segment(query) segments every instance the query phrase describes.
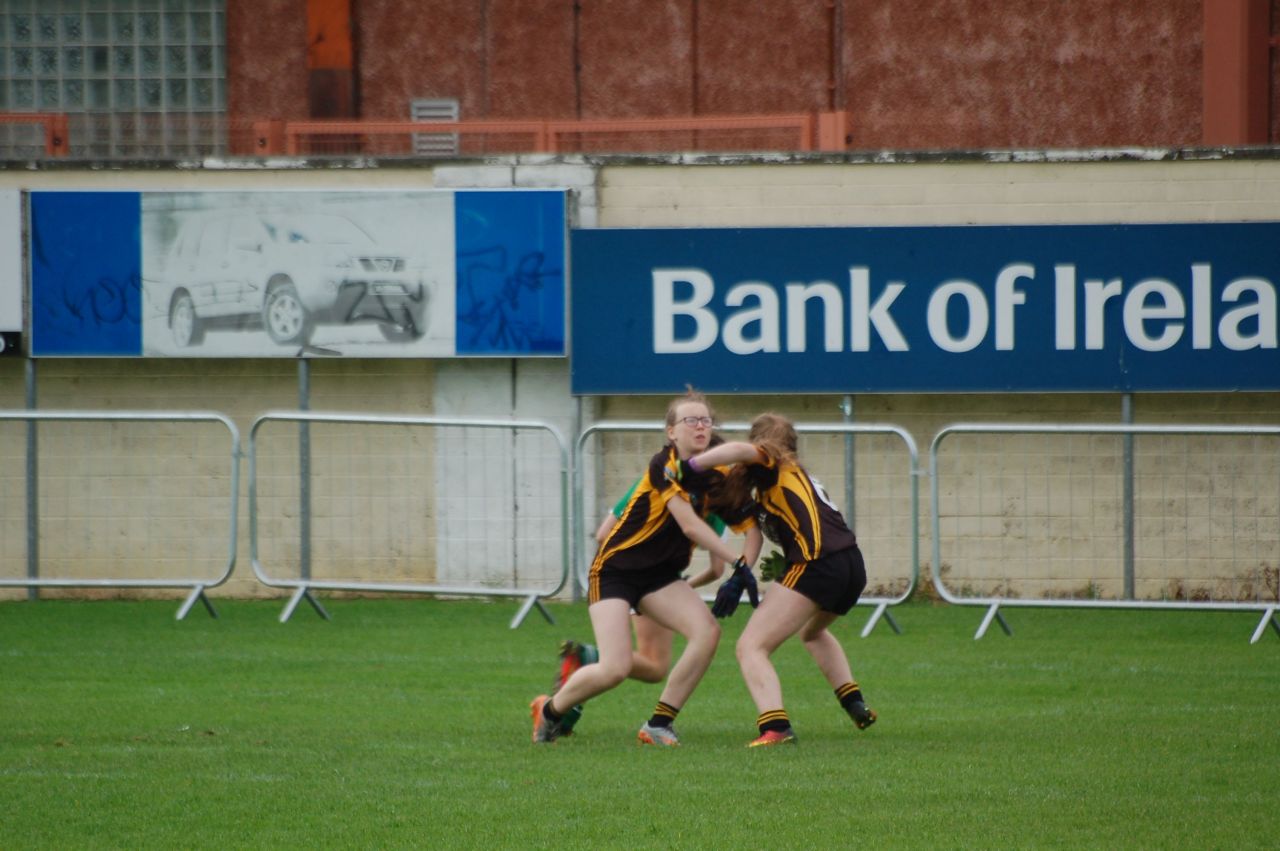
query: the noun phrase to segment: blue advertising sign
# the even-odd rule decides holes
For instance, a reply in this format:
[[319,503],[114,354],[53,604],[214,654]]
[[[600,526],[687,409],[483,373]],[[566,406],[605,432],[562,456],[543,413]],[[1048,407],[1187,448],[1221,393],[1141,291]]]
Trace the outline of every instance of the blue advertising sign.
[[565,354],[565,192],[552,190],[430,191],[30,192],[31,354],[40,356],[251,357],[348,356],[373,357],[533,356]]
[[139,194],[130,192],[32,192],[30,206],[31,320],[32,355],[103,356],[135,356],[141,354],[141,271]]
[[1280,279],[1280,222],[1219,224],[579,230],[572,233],[572,391],[577,394],[673,393],[688,383],[708,392],[786,393],[1280,390],[1280,351],[1277,347],[1277,283]]
[[509,355],[511,351],[560,355],[565,354],[565,195],[560,192],[500,192],[459,192],[456,202],[457,242],[457,353],[472,355]]

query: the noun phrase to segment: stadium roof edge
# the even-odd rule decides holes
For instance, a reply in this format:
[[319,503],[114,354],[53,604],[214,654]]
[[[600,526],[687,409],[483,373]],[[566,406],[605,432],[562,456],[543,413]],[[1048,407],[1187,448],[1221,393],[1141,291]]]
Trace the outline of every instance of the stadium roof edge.
[[303,156],[175,158],[171,159],[73,159],[65,158],[0,160],[0,171],[128,171],[167,170],[186,171],[363,170],[417,168],[482,164],[529,165],[560,163],[594,165],[673,165],[858,164],[983,163],[1014,164],[1195,161],[1280,160],[1280,146],[1264,145],[1236,147],[1013,149],[898,150],[782,153],[774,152],[642,154],[526,154],[477,157],[359,156]]

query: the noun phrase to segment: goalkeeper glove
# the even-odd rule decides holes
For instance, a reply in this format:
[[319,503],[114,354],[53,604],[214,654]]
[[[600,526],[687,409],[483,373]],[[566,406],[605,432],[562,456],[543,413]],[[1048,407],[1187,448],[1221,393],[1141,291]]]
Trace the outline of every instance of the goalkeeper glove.
[[789,569],[784,554],[774,550],[760,562],[761,578],[767,582],[781,579]]
[[751,604],[753,608],[759,605],[757,582],[741,556],[735,563],[733,573],[718,589],[711,613],[718,618],[730,617],[737,609],[743,591],[746,590]]
[[720,585],[712,606],[712,614],[717,618],[724,618],[732,615],[738,606],[743,588],[742,584],[736,572]]
[[757,608],[759,604],[758,588],[758,584],[755,577],[746,563],[744,558],[740,557],[735,564],[735,574],[740,578],[748,596],[752,608]]

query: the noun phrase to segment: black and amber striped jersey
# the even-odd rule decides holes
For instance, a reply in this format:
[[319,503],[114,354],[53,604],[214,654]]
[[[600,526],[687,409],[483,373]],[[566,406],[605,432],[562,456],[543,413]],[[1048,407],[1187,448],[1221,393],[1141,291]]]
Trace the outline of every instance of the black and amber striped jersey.
[[687,498],[700,516],[705,516],[706,500],[699,484],[681,483],[669,479],[665,472],[668,466],[674,467],[678,457],[674,447],[668,446],[651,458],[648,468],[630,496],[618,521],[601,544],[591,568],[594,572],[605,566],[623,570],[662,567],[683,569],[689,564],[694,544],[685,534],[668,509],[670,499]]
[[750,465],[749,476],[755,487],[761,529],[768,538],[783,548],[783,554],[789,564],[811,561],[856,545],[856,537],[839,511],[816,480],[801,466],[793,462],[779,462],[762,452],[763,462]]

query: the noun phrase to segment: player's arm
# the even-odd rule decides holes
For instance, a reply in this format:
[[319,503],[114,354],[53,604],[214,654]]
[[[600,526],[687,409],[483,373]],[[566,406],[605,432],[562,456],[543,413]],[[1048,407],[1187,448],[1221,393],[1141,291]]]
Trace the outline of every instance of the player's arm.
[[[748,565],[754,565],[763,547],[763,536],[758,526],[753,521],[744,528],[735,527],[735,531],[743,532],[745,538],[742,556]],[[690,585],[696,588],[717,581],[722,575],[727,562],[717,557],[713,554],[709,554],[709,564],[707,569],[689,580]]]
[[595,533],[595,538],[598,543],[602,543],[607,537],[609,533],[617,523],[620,518],[610,512],[605,515]]
[[628,503],[638,486],[641,480],[637,480],[606,516],[602,520],[595,533],[595,538],[598,543],[602,543],[622,516]]
[[[708,553],[708,567],[701,572],[688,580],[692,587],[700,587],[717,581],[723,574],[726,565],[726,561],[712,554]],[[727,526],[724,519],[715,513],[709,513],[705,519],[712,528],[723,540],[727,532]]]
[[688,580],[690,585],[695,588],[707,585],[719,579],[723,574],[726,564],[725,560],[709,553],[708,556],[708,566],[701,572]]
[[762,461],[762,454],[756,446],[747,442],[727,442],[709,449],[693,457],[686,462],[697,472],[708,470],[714,467],[730,465],[736,463],[758,463]]
[[743,551],[743,556],[749,565],[754,565],[763,547],[763,535],[758,525],[752,523],[745,531],[745,539]]
[[738,556],[699,515],[687,499],[682,494],[672,495],[667,504],[668,509],[679,525],[682,531],[691,541],[705,549],[714,556],[729,562],[737,561]]

